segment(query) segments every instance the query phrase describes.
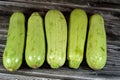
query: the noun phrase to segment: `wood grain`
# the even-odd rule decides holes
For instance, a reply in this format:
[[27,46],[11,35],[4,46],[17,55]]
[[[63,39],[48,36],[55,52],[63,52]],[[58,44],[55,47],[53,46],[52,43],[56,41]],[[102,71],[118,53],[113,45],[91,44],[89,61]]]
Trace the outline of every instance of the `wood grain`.
[[[81,1],[81,4],[79,0],[78,3],[75,3],[74,0],[69,1],[67,0],[62,0],[61,2],[56,0],[53,0],[52,2],[48,0],[44,0],[43,2],[39,2],[39,0],[25,0],[27,1],[21,0],[7,0],[5,1],[0,1],[0,79],[4,80],[11,79],[30,79],[47,78],[52,78],[57,79],[55,78],[66,79],[89,79],[112,80],[119,80],[120,78],[120,1],[118,0],[104,0],[100,2],[99,2],[96,0],[93,2]],[[5,47],[7,36],[9,20],[11,14],[16,11],[21,11],[25,14],[26,18],[26,22],[31,13],[35,11],[39,11],[43,18],[44,18],[46,12],[50,9],[57,9],[61,10],[67,19],[68,20],[70,12],[70,11],[75,8],[82,8],[87,11],[88,17],[92,14],[95,13],[99,13],[103,16],[105,21],[105,25],[107,37],[107,53],[108,51],[107,63],[104,69],[98,71],[94,71],[89,68],[86,63],[84,61],[78,70],[70,69],[68,68],[67,63],[62,67],[59,69],[50,69],[50,68],[46,62],[40,69],[30,69],[26,64],[24,60],[23,59],[23,64],[20,69],[16,72],[11,73],[5,70],[2,64],[2,55]],[[96,3],[96,5],[93,5],[93,3]],[[9,77],[4,77],[7,76]]]

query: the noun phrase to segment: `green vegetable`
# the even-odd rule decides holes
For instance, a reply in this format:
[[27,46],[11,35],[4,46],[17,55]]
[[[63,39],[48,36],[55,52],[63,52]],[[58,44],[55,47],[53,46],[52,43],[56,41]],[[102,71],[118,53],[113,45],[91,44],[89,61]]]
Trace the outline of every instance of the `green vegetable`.
[[46,31],[47,43],[48,47],[47,52],[47,60],[48,64],[52,67],[50,68],[58,68],[64,65],[66,58],[66,52],[67,36],[67,24],[64,16],[60,11],[56,10],[51,10],[49,11],[48,11],[45,17],[45,27]]
[[13,13],[10,19],[9,28],[8,33],[6,46],[3,54],[3,64],[6,69],[10,71],[15,71],[20,67],[22,63],[23,53],[24,46],[25,34],[25,17],[23,13],[21,12],[16,12],[14,13]]
[[41,67],[45,60],[45,37],[44,33],[43,22],[42,18],[39,14],[38,12],[33,12],[28,21],[28,25],[27,38],[26,47],[25,58],[27,63],[29,67],[33,68],[37,68]]
[[90,68],[94,69],[92,70],[97,70],[101,69],[105,66],[107,57],[106,44],[106,35],[105,30],[103,17],[102,16],[98,14],[93,14],[95,15],[91,16],[89,26],[90,26],[88,35],[87,48],[86,56],[87,62]]
[[87,26],[87,21],[88,23],[86,12],[84,10],[80,9],[75,9],[71,12],[70,16],[69,25],[69,30],[68,45],[68,49],[67,53],[68,51],[67,55],[68,63],[70,68],[74,68],[75,69],[79,68],[80,65],[83,59],[84,52],[84,48],[86,36]]

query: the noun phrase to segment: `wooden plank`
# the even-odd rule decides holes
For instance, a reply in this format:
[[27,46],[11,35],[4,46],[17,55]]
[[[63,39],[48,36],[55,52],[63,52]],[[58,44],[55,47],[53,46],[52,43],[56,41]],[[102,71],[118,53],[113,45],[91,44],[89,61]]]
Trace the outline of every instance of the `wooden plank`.
[[[0,1],[0,79],[4,80],[7,79],[16,79],[14,78],[21,79],[29,79],[33,77],[33,79],[44,78],[50,78],[73,79],[100,79],[105,80],[103,79],[114,80],[120,79],[120,38],[120,7],[117,6],[119,5],[116,5],[104,3],[107,6],[99,4],[96,7],[92,5],[88,5],[87,3],[83,1],[83,3],[81,2],[82,5],[75,4],[71,3],[69,5],[68,1],[66,4],[61,3],[49,2],[38,2],[37,0],[32,2],[31,0],[27,1],[14,0],[14,2],[10,1]],[[42,15],[42,17],[44,17],[46,12],[50,9],[57,9],[61,10],[67,19],[68,20],[70,12],[73,8],[82,8],[87,11],[88,16],[89,18],[91,14],[95,13],[99,13],[103,16],[105,21],[105,25],[107,36],[107,48],[108,56],[107,63],[103,70],[95,71],[91,70],[87,65],[85,61],[81,64],[81,66],[78,70],[70,69],[68,68],[67,63],[62,67],[59,69],[50,69],[50,68],[47,63],[47,62],[39,69],[30,69],[26,64],[24,59],[23,64],[20,69],[20,70],[17,71],[12,73],[5,70],[2,64],[2,55],[5,47],[7,36],[8,26],[10,15],[15,11],[19,10],[23,12],[25,12],[24,13],[26,17],[26,23],[28,18],[33,11],[37,11],[41,13]],[[5,79],[5,76],[9,76],[7,77]],[[109,8],[108,6],[109,4]]]

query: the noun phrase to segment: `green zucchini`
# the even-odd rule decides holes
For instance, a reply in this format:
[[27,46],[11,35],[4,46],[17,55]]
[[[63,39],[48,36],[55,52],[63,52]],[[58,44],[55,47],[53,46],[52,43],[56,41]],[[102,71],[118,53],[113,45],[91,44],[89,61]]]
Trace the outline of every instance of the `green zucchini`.
[[84,48],[86,36],[87,27],[87,23],[88,21],[87,16],[85,11],[81,9],[75,9],[71,12],[69,22],[69,30],[68,43],[67,58],[69,67],[72,68],[76,69],[79,68],[80,65],[83,59],[84,53]]
[[3,55],[3,64],[6,69],[10,71],[14,71],[18,70],[22,63],[23,55],[24,46],[25,34],[25,17],[23,13],[21,12],[16,12],[14,13],[13,13],[10,19],[8,34],[7,39],[6,45]]
[[45,38],[43,24],[43,20],[41,16],[40,16],[38,12],[33,12],[28,21],[27,37],[26,46],[25,57],[26,63],[27,63],[29,67],[34,68],[38,68],[42,66],[45,60],[45,49],[46,51],[45,46]]
[[92,68],[94,70],[98,70],[103,68],[105,66],[107,58],[106,42],[106,34],[104,25],[104,21],[102,16],[98,14],[95,14],[91,16],[89,24],[90,27],[89,28],[88,36],[87,45],[86,57],[87,63],[91,69]]
[[48,64],[52,67],[50,68],[58,68],[64,65],[66,58],[66,52],[67,36],[67,24],[64,16],[60,11],[56,10],[51,10],[49,11],[48,11],[45,17],[45,27],[46,31],[47,43],[48,47],[47,52],[47,60]]

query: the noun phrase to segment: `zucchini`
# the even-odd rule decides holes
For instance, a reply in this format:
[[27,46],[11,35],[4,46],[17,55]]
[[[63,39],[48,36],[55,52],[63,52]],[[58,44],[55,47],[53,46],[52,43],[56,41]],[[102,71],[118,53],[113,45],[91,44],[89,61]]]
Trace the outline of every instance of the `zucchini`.
[[60,11],[56,10],[49,10],[46,15],[45,18],[45,26],[47,41],[47,48],[48,46],[47,53],[47,60],[48,64],[52,67],[50,68],[58,68],[64,65],[66,58],[66,52],[67,36],[67,24],[64,16]]
[[91,69],[92,68],[94,70],[98,70],[103,68],[105,66],[107,58],[106,42],[106,34],[104,25],[104,21],[102,16],[98,14],[93,14],[95,15],[92,15],[90,19],[89,26],[90,26],[88,35],[87,46],[86,57],[87,63]]
[[27,37],[26,46],[25,57],[26,63],[27,63],[29,67],[34,68],[38,68],[42,66],[45,60],[45,49],[46,51],[45,44],[45,38],[43,24],[43,20],[41,16],[40,16],[38,12],[33,12],[29,18],[28,22]]
[[9,71],[14,71],[18,70],[22,63],[23,55],[24,46],[25,34],[25,17],[23,13],[21,12],[14,12],[11,17],[10,20],[8,33],[6,45],[3,55],[3,64],[5,68]]
[[68,43],[67,58],[69,67],[72,68],[76,69],[79,68],[80,65],[83,59],[84,53],[84,48],[86,36],[87,27],[87,23],[88,21],[87,16],[85,11],[81,9],[75,9],[71,12],[69,22],[69,30]]

